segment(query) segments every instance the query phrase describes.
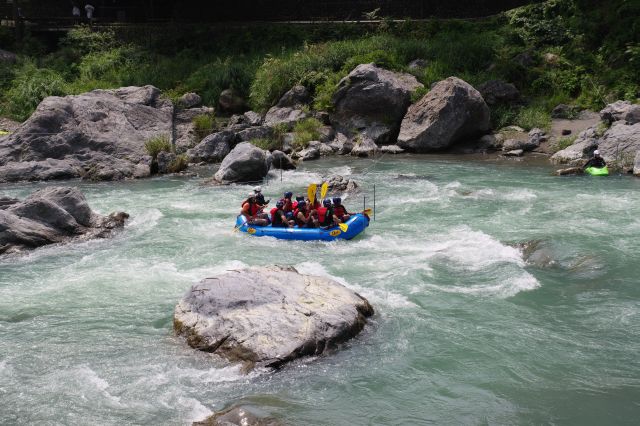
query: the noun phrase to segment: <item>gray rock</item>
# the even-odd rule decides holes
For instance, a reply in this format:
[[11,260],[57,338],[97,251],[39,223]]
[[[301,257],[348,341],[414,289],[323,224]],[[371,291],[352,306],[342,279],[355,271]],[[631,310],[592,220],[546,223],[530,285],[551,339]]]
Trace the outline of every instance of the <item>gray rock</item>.
[[276,106],[280,108],[284,108],[287,107],[295,109],[300,109],[304,105],[308,104],[311,100],[311,95],[308,89],[301,85],[296,85],[288,91],[281,97]]
[[114,213],[107,217],[92,212],[83,194],[77,188],[63,187],[50,187],[35,192],[23,201],[11,200],[0,209],[0,253],[12,253],[54,243],[66,242],[75,239],[101,238],[109,236],[113,229],[122,227],[128,215],[124,213]]
[[333,175],[326,179],[328,186],[328,191],[333,194],[345,193],[349,193],[354,192],[358,189],[359,185],[353,180],[345,178],[339,175]]
[[237,145],[224,159],[219,169],[214,176],[214,181],[219,183],[226,184],[236,182],[257,182],[262,181],[269,171],[270,165],[265,151],[247,142],[242,142]]
[[269,139],[273,137],[274,133],[273,128],[268,126],[259,126],[255,127],[250,127],[237,133],[237,139],[240,141],[250,141],[256,139]]
[[222,161],[229,153],[231,149],[231,146],[235,140],[235,134],[230,131],[226,130],[212,134],[206,137],[197,145],[192,149],[188,150],[187,154],[189,161],[194,163],[201,162],[213,163]]
[[158,168],[158,174],[165,174],[171,172],[170,168],[171,164],[175,161],[177,157],[175,153],[163,151],[161,151],[157,156],[156,160]]
[[316,148],[319,150],[321,156],[325,156],[330,155],[334,153],[333,149],[328,144],[322,143]]
[[[206,115],[214,116],[214,108],[204,107],[193,107],[185,110],[181,110],[176,113],[174,118],[175,138],[174,146],[178,154],[186,152],[188,149],[192,148],[201,141],[202,136],[197,134],[195,128],[193,121],[197,116]],[[214,128],[210,131],[213,132]]]
[[287,107],[282,107],[274,106],[268,110],[263,123],[267,126],[274,127],[278,125],[285,125],[288,129],[292,128],[294,124],[307,118],[308,114],[304,110]]
[[250,406],[242,405],[240,406],[233,406],[218,412],[201,421],[193,422],[192,426],[284,426],[284,424],[276,419],[267,416],[261,415],[260,411]]
[[492,151],[501,150],[503,146],[504,142],[504,137],[500,134],[488,134],[482,136],[478,141],[477,146],[478,150],[483,151]]
[[320,158],[320,151],[318,148],[312,147],[308,147],[298,152],[298,157],[304,161],[308,161],[315,160],[319,158]]
[[12,205],[16,204],[20,201],[19,199],[6,196],[0,196],[0,209],[5,209]]
[[[639,150],[636,154],[634,161],[634,165],[633,172],[634,175],[640,177],[640,152]],[[0,204],[1,206],[1,202]]]
[[226,89],[221,92],[219,96],[218,103],[220,110],[229,113],[242,113],[246,106],[245,100],[231,89]]
[[322,111],[312,111],[312,116],[325,125],[329,125],[331,124],[330,120],[330,116],[328,112]]
[[520,98],[520,94],[517,88],[513,84],[505,82],[501,80],[490,80],[483,83],[476,88],[480,93],[485,101],[488,105],[507,104],[518,102]]
[[319,138],[320,142],[325,143],[329,143],[334,139],[335,135],[335,130],[330,126],[321,126],[319,130],[320,135]]
[[353,145],[350,155],[360,157],[367,157],[375,155],[378,151],[378,147],[372,139],[368,137],[361,137],[357,138]]
[[616,121],[611,126],[604,134],[598,144],[598,149],[607,163],[616,163],[620,167],[626,170],[632,168],[638,151],[640,151],[640,123],[629,125],[624,121]]
[[178,335],[184,336],[188,344],[196,349],[218,354],[234,362],[242,362],[248,370],[254,366],[277,368],[290,361],[305,356],[322,354],[326,350],[353,337],[363,329],[367,317],[373,315],[373,309],[367,300],[336,282],[327,278],[299,274],[294,268],[272,267],[256,267],[226,273],[213,278],[208,278],[192,286],[175,308],[174,315],[174,329]]
[[445,149],[462,140],[486,133],[490,126],[490,114],[489,109],[479,92],[467,83],[455,77],[450,77],[434,85],[436,86],[420,100],[409,108],[402,122],[398,139],[398,145],[405,149],[420,152],[425,152]]
[[186,109],[195,107],[201,105],[202,99],[198,94],[191,92],[186,93],[179,98],[178,102],[182,107]]
[[598,143],[596,139],[590,139],[588,138],[573,144],[566,148],[555,153],[551,158],[551,162],[555,164],[561,164],[576,165],[582,163],[584,159],[592,154],[594,150],[598,148]]
[[600,111],[601,120],[611,123],[618,121],[624,121],[628,124],[635,124],[640,122],[640,105],[634,104],[628,101],[617,101],[608,105]]
[[392,72],[378,67],[373,64],[360,64],[341,80],[333,97],[334,111],[331,115],[331,122],[341,131],[352,137],[354,131],[361,133],[366,129],[373,126],[377,127],[376,134],[373,141],[378,144],[384,144],[393,142],[398,131],[400,123],[411,102],[411,93],[424,86],[409,74]]
[[147,140],[158,135],[172,135],[173,107],[169,101],[162,98],[158,89],[152,86],[128,87],[112,90],[97,90],[79,95],[60,97],[49,97],[42,101],[30,118],[13,133],[0,141],[0,181],[64,179],[82,177],[89,177],[93,179],[119,179],[133,176],[135,167],[147,152],[144,145]]
[[353,147],[353,144],[345,134],[338,132],[335,136],[333,140],[328,144],[337,154],[341,155],[345,155],[350,153]]
[[22,123],[6,118],[0,117],[0,130],[8,131],[9,132],[13,132],[19,128],[21,124]]
[[243,114],[243,115],[245,122],[251,126],[259,126],[263,124],[264,119],[262,115],[256,112],[252,111],[248,111]]
[[522,149],[514,149],[516,150],[511,150],[503,153],[502,155],[508,157],[520,157],[524,155],[524,150]]
[[395,154],[399,154],[404,152],[406,151],[397,145],[385,145],[379,148],[379,150],[383,153]]
[[288,170],[292,170],[297,169],[295,165],[289,156],[288,156],[283,152],[278,150],[274,150],[271,154],[272,154],[271,164],[273,168],[277,169]]

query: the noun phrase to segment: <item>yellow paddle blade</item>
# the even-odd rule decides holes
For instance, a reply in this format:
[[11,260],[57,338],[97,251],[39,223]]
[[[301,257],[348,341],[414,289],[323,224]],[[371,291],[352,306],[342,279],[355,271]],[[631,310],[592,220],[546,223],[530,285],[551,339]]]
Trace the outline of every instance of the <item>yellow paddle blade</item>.
[[311,203],[313,203],[314,202],[317,190],[317,184],[313,183],[309,185],[307,192],[308,198]]
[[347,232],[348,228],[348,225],[345,223],[339,223],[338,225],[340,229],[344,232]]
[[321,187],[321,191],[320,198],[323,199],[324,199],[327,193],[328,189],[328,183],[324,181]]
[[372,209],[370,208],[364,209],[362,213],[368,216],[370,216],[372,212]]

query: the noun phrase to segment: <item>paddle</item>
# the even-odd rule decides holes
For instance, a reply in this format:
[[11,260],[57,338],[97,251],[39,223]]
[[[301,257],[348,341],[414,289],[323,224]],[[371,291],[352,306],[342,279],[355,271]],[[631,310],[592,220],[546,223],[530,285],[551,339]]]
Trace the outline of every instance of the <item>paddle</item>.
[[307,192],[308,198],[310,203],[312,204],[316,201],[315,200],[317,189],[317,184],[313,183],[309,185]]
[[320,198],[323,199],[324,199],[327,193],[328,189],[328,183],[324,181],[321,187],[321,191]]

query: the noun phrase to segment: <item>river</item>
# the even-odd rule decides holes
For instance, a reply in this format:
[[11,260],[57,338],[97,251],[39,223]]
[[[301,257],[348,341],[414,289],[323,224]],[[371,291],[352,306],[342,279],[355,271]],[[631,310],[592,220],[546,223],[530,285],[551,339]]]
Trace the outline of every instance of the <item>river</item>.
[[[387,156],[378,161],[335,158],[305,164],[297,171],[272,174],[262,188],[267,197],[275,200],[288,188],[300,193],[328,172],[347,176],[364,185],[362,194],[344,198],[348,208],[361,210],[363,193],[372,207],[373,184],[376,188],[376,219],[357,240],[326,243],[285,242],[233,232],[234,217],[251,186],[209,187],[201,185],[203,179],[170,177],[111,183],[70,183],[80,187],[94,209],[104,214],[118,209],[132,214],[127,227],[114,238],[38,249],[28,254],[0,259],[0,424],[120,425],[125,424],[188,424],[232,403],[251,404],[289,424],[337,425],[496,424],[637,424],[640,414],[640,180],[629,176],[554,178],[548,165],[435,156]],[[194,351],[172,333],[172,309],[192,283],[228,269],[270,264],[294,265],[301,272],[333,277],[368,298],[377,312],[361,335],[327,356],[295,362],[276,373],[258,371],[245,375],[211,355]],[[544,265],[528,264],[513,243],[540,240],[553,261]],[[0,195],[24,196],[45,184],[23,184],[0,187]]]

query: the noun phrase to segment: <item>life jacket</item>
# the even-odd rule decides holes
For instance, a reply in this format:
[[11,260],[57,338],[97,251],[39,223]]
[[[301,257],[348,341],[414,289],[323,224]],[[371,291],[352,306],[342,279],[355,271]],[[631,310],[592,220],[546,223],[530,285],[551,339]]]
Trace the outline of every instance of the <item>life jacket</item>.
[[271,218],[272,226],[275,227],[284,227],[288,225],[282,220],[282,215],[285,213],[281,210],[277,210],[279,209],[275,207],[271,209]]
[[346,214],[346,210],[344,206],[340,205],[336,206],[334,206],[334,213],[338,218],[342,219],[345,214]]
[[332,223],[333,209],[324,207],[320,207],[317,209],[319,225],[323,226],[327,226],[331,224]]
[[246,203],[249,203],[249,212],[250,216],[254,216],[258,213],[259,209],[259,207],[257,203],[247,200],[245,200],[242,204],[243,209]]
[[[284,203],[283,210],[286,213],[291,212],[295,209],[294,204],[290,199],[284,199],[284,198],[279,201],[282,201]],[[296,207],[297,206],[297,202],[295,202]]]
[[314,209],[316,210],[322,206],[320,202],[316,199],[313,203],[309,203],[310,207],[310,209]]

